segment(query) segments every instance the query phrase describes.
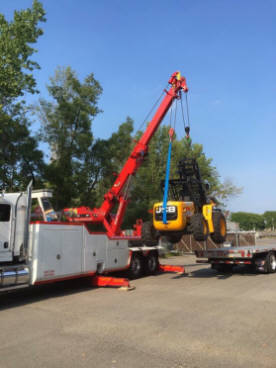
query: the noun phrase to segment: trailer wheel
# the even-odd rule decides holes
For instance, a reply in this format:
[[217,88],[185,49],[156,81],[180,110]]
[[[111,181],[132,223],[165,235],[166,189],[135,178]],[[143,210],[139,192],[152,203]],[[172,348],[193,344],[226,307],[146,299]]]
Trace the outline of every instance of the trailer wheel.
[[269,252],[266,256],[265,260],[264,269],[265,273],[275,273],[276,269],[276,258],[274,252]]
[[153,246],[158,245],[159,237],[159,235],[157,231],[154,227],[151,221],[146,221],[148,222],[144,222],[142,226],[142,235],[141,233],[142,241],[143,243],[148,246]]
[[197,241],[205,241],[207,238],[209,233],[208,226],[207,222],[201,213],[195,213],[191,218],[191,226],[194,238]]
[[145,267],[146,273],[150,275],[154,274],[158,271],[159,267],[158,253],[156,252],[150,252],[145,258]]
[[219,211],[217,212],[213,212],[212,217],[214,227],[214,231],[211,235],[211,239],[217,244],[221,244],[221,243],[225,242],[227,233],[226,226],[226,221],[224,215],[223,216],[222,212]]
[[144,271],[142,256],[134,253],[132,256],[130,266],[128,270],[128,274],[129,278],[134,279],[140,278],[143,275]]

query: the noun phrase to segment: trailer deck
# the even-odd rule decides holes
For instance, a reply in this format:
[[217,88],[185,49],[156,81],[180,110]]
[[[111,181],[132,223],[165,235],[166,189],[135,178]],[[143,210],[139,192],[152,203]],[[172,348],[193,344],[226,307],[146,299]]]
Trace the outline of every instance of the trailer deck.
[[217,248],[213,249],[200,250],[194,251],[197,258],[196,263],[211,263],[212,268],[216,269],[220,271],[231,271],[233,266],[238,265],[250,265],[256,268],[256,270],[267,273],[271,273],[276,271],[276,245],[274,244],[262,246],[260,245],[256,245],[237,247],[232,246],[230,247]]

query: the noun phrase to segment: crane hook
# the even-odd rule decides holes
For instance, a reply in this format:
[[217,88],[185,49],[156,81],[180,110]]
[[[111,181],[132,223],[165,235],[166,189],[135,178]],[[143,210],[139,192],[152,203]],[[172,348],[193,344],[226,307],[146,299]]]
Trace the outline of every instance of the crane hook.
[[190,137],[190,128],[191,127],[187,126],[185,128],[186,135],[185,137],[189,146],[191,146],[192,141]]

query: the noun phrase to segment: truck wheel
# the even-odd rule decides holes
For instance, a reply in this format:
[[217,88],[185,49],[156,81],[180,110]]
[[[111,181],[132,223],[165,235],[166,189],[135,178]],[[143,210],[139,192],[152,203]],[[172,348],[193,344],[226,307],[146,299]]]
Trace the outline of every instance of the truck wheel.
[[147,274],[152,275],[156,273],[158,271],[159,267],[158,253],[156,252],[150,252],[146,258],[145,256],[145,269]]
[[213,212],[212,217],[212,219],[214,227],[214,231],[211,235],[211,239],[217,244],[221,244],[221,243],[225,242],[227,234],[226,225],[226,221],[224,215],[222,214],[223,213],[219,211],[217,212]]
[[144,271],[143,263],[142,258],[139,254],[134,254],[136,253],[132,254],[132,257],[129,269],[128,270],[128,274],[129,278],[134,279],[140,278],[143,275]]
[[276,258],[274,252],[269,252],[266,257],[265,260],[264,269],[265,273],[275,273],[276,269]]
[[150,246],[154,246],[158,245],[159,237],[159,235],[157,231],[154,227],[151,221],[146,221],[148,222],[144,222],[142,226],[142,241],[145,245]]
[[195,240],[198,241],[205,241],[207,238],[209,233],[208,226],[207,222],[201,213],[195,213],[191,218],[191,226],[193,235]]
[[179,232],[175,232],[171,233],[167,233],[165,236],[167,241],[173,244],[180,242],[181,239],[183,235],[183,233]]

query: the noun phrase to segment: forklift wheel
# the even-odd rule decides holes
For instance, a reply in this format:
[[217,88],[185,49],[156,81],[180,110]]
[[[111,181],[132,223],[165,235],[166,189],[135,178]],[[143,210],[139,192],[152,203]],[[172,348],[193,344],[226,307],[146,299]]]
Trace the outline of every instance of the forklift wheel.
[[191,225],[194,238],[197,241],[206,241],[209,233],[208,226],[207,222],[201,213],[195,213],[191,218]]
[[142,241],[145,245],[150,246],[154,246],[158,245],[159,239],[158,233],[154,227],[151,221],[146,221],[148,222],[144,222],[142,226]]
[[227,234],[226,225],[226,221],[224,215],[219,211],[215,212],[213,212],[212,217],[214,227],[214,231],[211,235],[212,240],[217,244],[221,244],[221,243],[225,242]]

